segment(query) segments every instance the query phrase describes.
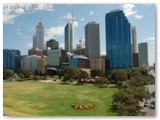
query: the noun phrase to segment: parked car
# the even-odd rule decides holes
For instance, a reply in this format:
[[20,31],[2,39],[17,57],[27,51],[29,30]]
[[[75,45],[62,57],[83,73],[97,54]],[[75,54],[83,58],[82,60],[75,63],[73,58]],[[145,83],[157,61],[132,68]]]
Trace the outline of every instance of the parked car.
[[152,104],[144,104],[144,107],[147,107],[154,108],[154,105]]

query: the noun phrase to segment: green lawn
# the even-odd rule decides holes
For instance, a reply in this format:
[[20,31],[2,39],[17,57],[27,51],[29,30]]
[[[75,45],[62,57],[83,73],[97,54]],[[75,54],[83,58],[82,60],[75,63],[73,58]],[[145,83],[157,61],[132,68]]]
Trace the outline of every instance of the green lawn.
[[[5,114],[22,116],[114,116],[118,114],[111,109],[112,101],[112,95],[118,90],[115,88],[99,88],[96,86],[88,84],[86,85],[74,85],[70,84],[52,83],[47,83],[31,81],[23,82],[13,82],[5,81],[3,82],[4,92],[4,105],[3,103],[4,109],[3,107],[4,111]],[[78,105],[81,104],[94,104],[97,106],[93,109],[87,110],[75,110],[71,108],[71,105]]]

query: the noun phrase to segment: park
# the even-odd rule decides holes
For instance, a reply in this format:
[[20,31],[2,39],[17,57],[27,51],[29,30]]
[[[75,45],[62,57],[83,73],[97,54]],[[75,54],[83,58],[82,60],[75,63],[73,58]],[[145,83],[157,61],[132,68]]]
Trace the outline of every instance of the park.
[[[3,82],[4,90],[3,107],[5,113],[12,116],[116,116],[117,114],[116,112],[112,110],[112,95],[119,90],[116,88],[108,87],[104,88],[100,88],[95,85],[91,84],[85,84],[81,85],[72,83],[62,82],[50,82],[28,81],[19,82],[15,81],[10,81],[6,80]],[[75,110],[70,106],[75,105],[79,105],[81,104],[92,104],[96,105],[96,107],[92,109],[84,110]]]

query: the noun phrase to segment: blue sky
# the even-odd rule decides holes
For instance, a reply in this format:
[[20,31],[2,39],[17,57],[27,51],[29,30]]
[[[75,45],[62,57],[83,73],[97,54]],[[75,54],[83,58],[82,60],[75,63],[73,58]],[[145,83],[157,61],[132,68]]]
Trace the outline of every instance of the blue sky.
[[124,11],[131,24],[136,26],[137,30],[137,43],[144,42],[148,42],[149,64],[152,65],[155,61],[155,12],[156,10],[155,5],[149,4],[67,4],[52,4],[54,5],[48,4],[16,4],[16,6],[20,6],[22,8],[14,8],[15,4],[5,4],[3,12],[3,48],[15,48],[20,50],[22,55],[27,54],[28,49],[32,48],[32,38],[36,30],[36,26],[41,19],[45,29],[44,33],[45,41],[53,38],[59,41],[61,47],[64,47],[64,27],[67,23],[71,17],[72,9],[75,20],[74,48],[82,36],[84,42],[84,27],[89,21],[94,21],[100,24],[100,36],[101,54],[106,54],[105,29],[105,14],[114,9],[120,9]]

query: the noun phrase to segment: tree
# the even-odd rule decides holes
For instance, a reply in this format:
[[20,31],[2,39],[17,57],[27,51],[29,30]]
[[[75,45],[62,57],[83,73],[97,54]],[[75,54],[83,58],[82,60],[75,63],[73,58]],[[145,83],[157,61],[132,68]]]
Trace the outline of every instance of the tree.
[[90,71],[90,73],[92,77],[99,76],[100,76],[101,72],[100,70],[94,70],[94,69]]
[[19,74],[23,74],[24,76],[24,78],[28,78],[33,74],[28,70],[23,69],[19,69],[15,72],[19,75]]
[[89,76],[87,72],[83,70],[79,70],[78,77],[79,81],[80,80],[83,78],[88,78]]
[[127,80],[127,75],[124,70],[120,69],[116,70],[116,71],[112,73],[111,77],[112,81],[113,79],[116,84],[118,81],[123,81]]
[[14,72],[15,71],[9,69],[7,70],[3,70],[3,79],[7,79],[12,76],[13,76]]
[[77,68],[73,67],[68,67],[66,70],[65,74],[64,75],[64,81],[71,81],[72,83],[73,80],[78,78],[78,74],[79,70]]
[[35,70],[34,75],[39,75],[40,76],[45,75],[39,70]]

